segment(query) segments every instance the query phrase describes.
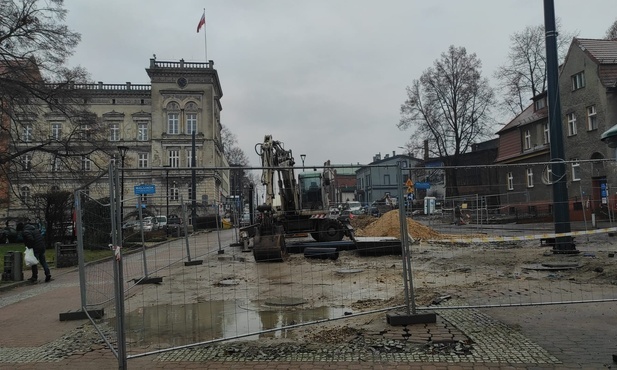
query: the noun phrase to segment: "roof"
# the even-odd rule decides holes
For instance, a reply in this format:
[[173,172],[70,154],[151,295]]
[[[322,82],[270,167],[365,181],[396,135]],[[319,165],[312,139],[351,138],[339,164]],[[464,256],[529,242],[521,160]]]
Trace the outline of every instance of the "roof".
[[607,87],[617,87],[617,40],[589,39],[574,39],[573,42],[577,43],[579,48],[588,55],[591,60],[598,64],[598,76],[603,85]]
[[527,108],[513,119],[497,132],[497,134],[535,122],[548,117],[548,110],[546,107],[541,109],[537,111],[534,111],[534,104],[530,104]]

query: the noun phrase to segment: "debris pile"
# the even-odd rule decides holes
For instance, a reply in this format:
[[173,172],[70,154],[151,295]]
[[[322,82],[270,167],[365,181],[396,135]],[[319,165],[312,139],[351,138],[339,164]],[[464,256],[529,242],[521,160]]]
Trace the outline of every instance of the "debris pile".
[[[398,210],[393,210],[384,214],[373,222],[363,228],[355,229],[355,236],[374,237],[385,237],[387,236],[400,238],[400,227],[399,214]],[[430,239],[441,239],[445,237],[432,229],[407,217],[407,229],[410,235],[415,239],[427,240]]]

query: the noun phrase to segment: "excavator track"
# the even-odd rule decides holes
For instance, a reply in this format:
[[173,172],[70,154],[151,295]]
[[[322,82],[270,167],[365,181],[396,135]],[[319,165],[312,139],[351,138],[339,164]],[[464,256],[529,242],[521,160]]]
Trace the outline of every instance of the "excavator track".
[[287,257],[287,253],[285,245],[284,234],[274,234],[272,235],[259,235],[254,238],[253,253],[256,262],[283,262]]

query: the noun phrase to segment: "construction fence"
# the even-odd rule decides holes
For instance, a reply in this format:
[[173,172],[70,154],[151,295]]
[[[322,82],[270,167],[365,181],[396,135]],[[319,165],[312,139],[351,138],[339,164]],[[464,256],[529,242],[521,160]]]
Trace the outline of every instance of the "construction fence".
[[[483,307],[502,307],[593,302],[609,302],[617,300],[614,236],[617,231],[613,221],[614,199],[606,190],[613,184],[597,179],[580,183],[567,200],[571,212],[570,231],[557,233],[551,216],[552,202],[533,192],[526,177],[506,184],[504,188],[484,186],[491,191],[462,194],[460,190],[472,185],[460,183],[457,196],[446,196],[453,192],[446,184],[435,183],[431,188],[408,191],[407,180],[419,182],[412,169],[395,166],[376,166],[370,169],[382,178],[390,173],[396,186],[386,197],[384,193],[374,194],[379,201],[363,202],[376,188],[364,187],[357,197],[366,210],[347,220],[340,219],[345,201],[338,209],[324,208],[324,217],[339,221],[342,234],[351,224],[355,232],[342,240],[317,243],[311,238],[311,231],[288,233],[285,238],[286,256],[280,263],[256,263],[252,251],[254,240],[236,222],[230,230],[219,227],[193,232],[187,227],[175,235],[164,232],[121,229],[118,169],[110,168],[110,202],[104,205],[82,193],[75,197],[78,216],[78,248],[82,250],[95,244],[114,249],[115,259],[98,263],[80,263],[83,312],[105,309],[102,317],[91,315],[91,320],[117,356],[122,368],[132,358],[234,340],[308,337],[333,322],[347,323],[366,314],[384,318],[389,311],[410,313]],[[564,239],[570,244],[567,253],[555,253],[555,244]],[[505,167],[494,170],[508,175],[519,170]],[[551,196],[550,183],[533,185],[544,188]],[[187,221],[189,212],[184,206],[181,218]],[[450,175],[437,175],[434,170],[431,176],[446,180]],[[369,214],[372,206],[380,210],[376,215]],[[397,198],[396,202],[384,202],[385,198]]]

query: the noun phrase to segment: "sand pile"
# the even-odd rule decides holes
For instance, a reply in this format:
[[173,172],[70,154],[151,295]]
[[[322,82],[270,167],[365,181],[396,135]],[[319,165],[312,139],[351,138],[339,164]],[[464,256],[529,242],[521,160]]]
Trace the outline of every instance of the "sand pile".
[[[355,236],[376,237],[382,237],[387,236],[400,238],[400,227],[399,214],[398,210],[393,210],[384,214],[373,222],[363,228],[355,229]],[[431,239],[440,239],[444,237],[438,233],[438,232],[407,217],[407,228],[410,235],[415,239],[420,239],[424,240]]]

